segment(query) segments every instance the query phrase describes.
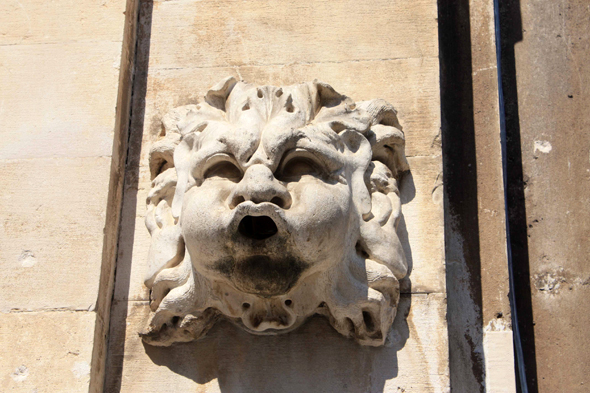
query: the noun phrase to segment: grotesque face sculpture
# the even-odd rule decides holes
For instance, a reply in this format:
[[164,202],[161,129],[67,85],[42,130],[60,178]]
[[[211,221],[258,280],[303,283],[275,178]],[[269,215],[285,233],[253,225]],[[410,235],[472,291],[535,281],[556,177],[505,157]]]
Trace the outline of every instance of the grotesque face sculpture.
[[398,184],[399,175],[408,168],[404,153],[404,137],[393,107],[381,99],[356,103],[324,84],[316,82],[284,87],[256,86],[228,78],[210,90],[201,104],[176,108],[163,119],[164,134],[150,151],[150,166],[153,182],[148,198],[147,226],[152,237],[146,286],[150,288],[152,317],[143,339],[154,346],[198,339],[223,315],[253,334],[276,334],[293,330],[314,314],[324,314],[337,331],[366,345],[382,345],[394,318],[399,297],[399,279],[406,275],[407,265],[396,231],[401,212]]

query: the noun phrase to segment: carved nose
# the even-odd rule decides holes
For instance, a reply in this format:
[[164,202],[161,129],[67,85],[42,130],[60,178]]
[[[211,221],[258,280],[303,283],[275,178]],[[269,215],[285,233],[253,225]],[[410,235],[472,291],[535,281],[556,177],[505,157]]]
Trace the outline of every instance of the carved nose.
[[290,207],[292,200],[290,194],[284,185],[279,182],[274,176],[271,170],[267,166],[260,164],[256,164],[247,169],[242,179],[238,184],[230,197],[230,208],[234,208],[239,204],[245,201],[251,201],[255,203],[269,202],[273,203],[282,208],[286,209]]

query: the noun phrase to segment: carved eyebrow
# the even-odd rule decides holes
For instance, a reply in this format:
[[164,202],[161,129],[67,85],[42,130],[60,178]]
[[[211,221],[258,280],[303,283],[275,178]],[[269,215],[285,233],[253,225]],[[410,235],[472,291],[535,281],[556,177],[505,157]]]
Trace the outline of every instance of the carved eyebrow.
[[201,148],[196,153],[194,162],[194,166],[192,169],[193,176],[197,178],[202,178],[207,170],[211,165],[215,165],[210,161],[222,161],[224,156],[230,161],[236,165],[239,169],[243,171],[243,169],[233,153],[230,146],[221,140],[212,141],[203,143]]
[[308,158],[315,162],[323,167],[327,170],[328,169],[321,154],[319,154],[315,151],[310,150],[301,148],[295,148],[286,151],[281,158],[279,165],[277,170],[281,170],[284,165],[289,162],[294,158]]
[[340,152],[335,148],[329,144],[323,142],[315,141],[309,137],[305,139],[299,139],[296,144],[295,148],[289,150],[284,153],[282,160],[288,155],[296,153],[298,151],[304,151],[311,155],[323,165],[330,173],[341,169],[344,164],[343,158]]
[[[262,140],[266,150],[267,149],[270,154],[284,153],[285,150],[288,150],[295,146],[298,141],[303,138],[309,138],[305,133],[300,130],[295,130],[291,129],[288,134],[279,132],[269,132],[265,130],[262,134]],[[269,146],[269,142],[272,144]]]
[[234,155],[230,153],[222,152],[216,152],[206,157],[202,162],[203,166],[207,168],[218,163],[222,161],[230,161],[235,164],[238,168],[242,169]]
[[[295,149],[303,149],[314,155],[318,160],[321,163],[332,172],[341,168],[344,164],[344,158],[339,150],[339,137],[332,130],[328,134],[312,126],[311,128],[307,126],[299,129],[292,129],[285,132],[272,132],[264,137],[264,132],[262,139],[264,148],[273,164],[273,171],[278,169],[278,165],[282,162],[284,156]],[[335,139],[332,134],[336,135]]]
[[289,133],[281,132],[269,132],[265,130],[262,133],[260,143],[270,162],[272,162],[273,171],[277,169],[285,154],[289,151],[295,148],[299,140],[307,137],[304,133],[298,130],[290,129]]

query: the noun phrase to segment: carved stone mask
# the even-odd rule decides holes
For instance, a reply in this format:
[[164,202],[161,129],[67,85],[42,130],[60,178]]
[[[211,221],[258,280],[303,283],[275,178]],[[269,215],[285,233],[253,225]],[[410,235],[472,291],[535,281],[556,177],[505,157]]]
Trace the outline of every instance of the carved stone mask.
[[164,345],[196,339],[204,335],[221,315],[253,334],[276,334],[293,330],[314,314],[325,315],[338,332],[365,345],[382,346],[395,316],[399,297],[399,280],[406,275],[407,265],[396,230],[401,214],[398,178],[408,167],[404,152],[404,136],[392,106],[381,99],[355,103],[324,83],[316,82],[283,87],[257,86],[227,78],[211,89],[200,104],[175,108],[163,118],[163,136],[150,150],[150,167],[153,184],[147,200],[146,224],[152,238],[145,284],[151,291],[151,321],[142,338],[151,345]]

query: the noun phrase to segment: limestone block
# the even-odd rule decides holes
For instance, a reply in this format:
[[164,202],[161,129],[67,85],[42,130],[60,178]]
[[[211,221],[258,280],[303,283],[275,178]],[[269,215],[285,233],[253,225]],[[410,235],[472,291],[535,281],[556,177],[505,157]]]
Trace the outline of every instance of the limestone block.
[[152,139],[161,131],[162,125],[159,119],[173,108],[182,105],[193,104],[202,99],[202,95],[210,86],[212,82],[229,75],[258,84],[287,85],[316,79],[330,84],[356,101],[366,100],[376,97],[380,97],[393,104],[397,111],[401,125],[407,136],[406,153],[408,157],[419,155],[440,155],[440,108],[439,85],[439,65],[437,57],[408,59],[375,61],[344,61],[340,63],[325,63],[203,68],[199,68],[197,63],[178,69],[154,69],[149,72],[146,100],[145,129],[150,131],[144,137],[144,143],[151,143]]
[[403,293],[445,293],[444,225],[443,212],[442,157],[410,157],[408,160],[412,171],[403,178],[400,186],[402,201],[403,220],[398,228],[398,233],[405,247],[404,251],[410,268],[408,276],[401,281],[401,289]]
[[536,380],[539,392],[585,392],[589,391],[590,339],[588,328],[590,321],[590,173],[590,110],[590,66],[590,36],[587,22],[590,17],[589,4],[582,2],[548,3],[524,0],[517,6],[504,4],[510,19],[504,19],[509,38],[501,49],[505,51],[514,50],[514,67],[509,92],[507,128],[520,138],[520,145],[513,150],[518,163],[522,157],[522,173],[517,169],[507,175],[515,182],[509,190],[514,199],[523,204],[513,214],[521,235],[513,244],[513,250],[520,256],[517,277],[524,281],[530,277],[530,301],[526,285],[522,285],[521,299],[517,298],[517,307],[532,308],[528,321],[521,318],[521,336],[524,329],[528,333],[523,346],[534,347],[535,351],[525,352],[525,359],[536,366]]
[[0,46],[0,104],[0,137],[0,159],[56,157],[61,156],[73,157],[106,156],[111,155],[121,48],[121,42],[91,42],[87,43],[67,43]]
[[21,160],[1,160],[0,165],[3,175],[0,184],[0,267],[2,273],[0,277],[0,311],[14,310],[30,310],[63,308],[85,310],[93,307],[96,301],[99,279],[110,164],[110,157],[84,158],[35,159]]
[[[588,353],[579,348],[588,343],[587,327],[588,315],[582,310],[587,310],[590,306],[590,273],[575,273],[576,266],[569,266],[556,268],[547,266],[557,263],[546,260],[538,263],[535,267],[543,272],[532,272],[533,305],[535,314],[535,343],[539,343],[536,347],[541,354],[550,353],[554,359],[553,363],[537,358],[537,367],[539,378],[539,391],[550,391],[556,389],[563,391],[580,393],[588,391]],[[564,377],[558,383],[552,372]],[[565,321],[554,317],[559,314],[564,315]],[[580,266],[585,262],[580,261]]]
[[143,343],[135,332],[148,320],[149,310],[147,302],[120,302],[113,308],[106,391],[137,392],[145,393],[156,392],[189,391],[216,392],[221,391],[244,392],[419,392],[449,392],[448,355],[445,320],[446,302],[443,294],[419,295],[402,295],[399,312],[386,346],[378,348],[363,347],[341,336],[322,318],[314,318],[299,329],[285,335],[271,336],[253,336],[226,322],[219,323],[202,340],[168,347],[152,347]]
[[513,334],[509,327],[502,330],[485,330],[484,335],[483,344],[485,360],[485,381],[486,391],[502,393],[516,393],[516,387],[514,367]]
[[55,312],[0,313],[0,347],[2,351],[0,358],[0,384],[3,392],[36,392],[40,393],[67,392],[87,392],[90,376],[90,364],[92,352],[95,316],[92,312]]
[[[155,1],[149,11],[151,17],[149,39],[139,42],[150,47],[145,108],[140,165],[126,186],[111,329],[107,378],[107,391],[238,391],[385,391],[448,392],[448,357],[446,337],[443,252],[439,82],[436,1],[382,2],[360,5],[342,1],[329,2],[281,2],[279,6],[256,2],[202,2],[184,1]],[[172,108],[201,102],[201,96],[212,83],[228,75],[257,84],[282,86],[317,79],[328,83],[357,101],[380,97],[394,104],[407,137],[406,151],[412,171],[402,185],[403,214],[407,232],[405,252],[411,251],[413,268],[409,281],[402,282],[402,290],[415,294],[402,296],[392,335],[394,344],[381,348],[363,348],[338,336],[323,319],[314,318],[286,335],[260,337],[248,335],[226,321],[216,325],[205,338],[189,344],[179,344],[167,349],[144,345],[136,335],[147,324],[149,292],[142,282],[146,271],[150,238],[142,223],[146,212],[144,201],[150,188],[149,150],[163,130],[161,119]],[[139,112],[143,109],[143,103],[138,99]]]
[[121,228],[118,246],[116,278],[115,279],[114,299],[118,301],[149,301],[149,289],[143,284],[143,279],[148,268],[147,263],[151,239],[149,233],[145,227],[146,208],[145,204],[149,188],[149,181],[147,185],[141,186],[135,195],[127,191],[124,196],[121,217]]
[[376,60],[438,56],[437,27],[437,3],[431,0],[404,1],[394,2],[382,0],[361,4],[344,0],[321,2],[310,0],[293,0],[276,3],[261,3],[257,1],[218,1],[214,3],[190,0],[179,2],[154,1],[150,58],[150,68],[220,67],[250,65],[264,65],[297,63],[338,62],[354,60]]
[[50,1],[28,0],[5,0],[0,3],[0,13],[3,17],[0,26],[0,45],[4,45],[82,41],[118,41],[122,40],[125,3],[125,0],[106,0],[102,1],[82,0],[56,0]]

